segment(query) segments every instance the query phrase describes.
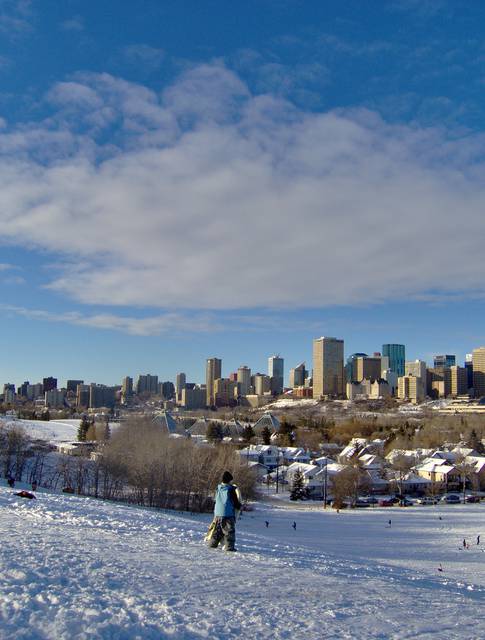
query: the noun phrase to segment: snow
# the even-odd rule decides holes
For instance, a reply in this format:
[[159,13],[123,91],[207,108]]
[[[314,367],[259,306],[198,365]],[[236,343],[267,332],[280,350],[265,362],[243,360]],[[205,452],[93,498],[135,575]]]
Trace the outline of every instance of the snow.
[[[337,513],[306,505],[282,506],[256,504],[253,512],[244,514],[237,527],[237,554],[207,549],[202,541],[210,516],[170,513],[41,491],[34,502],[16,497],[2,479],[0,489],[0,639],[157,639],[242,638],[281,639],[346,638],[372,639],[482,638],[485,634],[485,624],[479,610],[485,595],[484,547],[475,544],[477,534],[485,528],[485,504],[359,510]],[[468,550],[460,548],[464,536],[471,543]]]
[[289,399],[281,398],[269,404],[264,407],[265,410],[272,409],[302,408],[308,408],[316,406],[319,402],[315,399]]
[[[23,428],[29,436],[35,439],[40,439],[48,441],[53,444],[64,442],[69,442],[77,440],[77,435],[80,419],[64,419],[60,421],[53,420],[49,421],[35,420],[26,420],[8,417],[0,419],[3,424],[14,424]],[[112,429],[117,427],[119,423],[110,423],[110,428]]]

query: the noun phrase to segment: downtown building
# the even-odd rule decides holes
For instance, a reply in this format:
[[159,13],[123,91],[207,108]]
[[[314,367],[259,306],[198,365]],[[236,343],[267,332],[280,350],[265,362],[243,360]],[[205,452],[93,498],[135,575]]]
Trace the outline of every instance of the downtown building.
[[313,396],[316,400],[326,397],[343,397],[345,392],[344,365],[344,340],[331,337],[321,337],[313,341]]
[[214,383],[216,379],[222,378],[222,360],[214,357],[206,359],[206,406],[210,407],[215,406],[214,389]]

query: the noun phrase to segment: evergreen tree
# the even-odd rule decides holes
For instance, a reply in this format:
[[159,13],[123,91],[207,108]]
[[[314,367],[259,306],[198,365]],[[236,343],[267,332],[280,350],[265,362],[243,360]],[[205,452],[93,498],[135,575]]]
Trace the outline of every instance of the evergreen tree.
[[298,469],[293,476],[293,480],[290,495],[290,499],[294,501],[299,500],[303,500],[306,496],[306,490],[304,486],[304,477],[301,471]]
[[253,429],[251,425],[247,424],[243,429],[242,437],[245,442],[248,443],[253,439],[255,434]]
[[469,447],[475,450],[478,454],[483,455],[485,452],[485,448],[481,440],[476,433],[475,429],[472,429],[467,443]]
[[86,438],[87,432],[90,426],[90,422],[84,415],[81,420],[78,428],[77,437],[79,442],[85,442]]
[[284,446],[293,446],[295,439],[295,425],[290,423],[284,418],[280,423],[279,434],[280,444]]
[[220,424],[212,421],[207,425],[206,435],[207,439],[214,442],[221,441],[223,437],[222,429]]
[[261,431],[261,435],[263,440],[263,444],[268,445],[272,444],[271,443],[271,432],[269,428],[265,425]]

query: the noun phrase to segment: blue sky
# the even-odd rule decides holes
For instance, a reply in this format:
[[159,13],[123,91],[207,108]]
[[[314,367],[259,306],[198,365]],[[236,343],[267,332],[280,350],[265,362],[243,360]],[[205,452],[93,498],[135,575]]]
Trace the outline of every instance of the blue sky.
[[177,371],[186,371],[189,380],[203,381],[205,357],[222,356],[224,375],[243,364],[264,372],[269,354],[282,353],[287,370],[304,359],[311,366],[311,338],[331,334],[345,339],[347,353],[380,350],[383,342],[405,342],[408,357],[431,360],[434,353],[464,354],[485,343],[483,266],[484,262],[485,5],[441,0],[401,0],[363,3],[284,0],[212,1],[0,0],[0,326],[5,342],[0,368],[4,382],[36,381],[46,375],[110,383],[147,371],[172,380]]

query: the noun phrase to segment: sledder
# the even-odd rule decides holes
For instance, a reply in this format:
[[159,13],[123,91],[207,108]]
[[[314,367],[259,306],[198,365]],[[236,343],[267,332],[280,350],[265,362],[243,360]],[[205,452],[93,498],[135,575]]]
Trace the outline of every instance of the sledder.
[[242,507],[240,497],[239,489],[232,484],[233,476],[229,471],[225,471],[222,476],[222,483],[217,486],[215,497],[214,518],[209,528],[205,539],[209,547],[216,548],[222,540],[224,543],[224,549],[231,552],[236,551],[235,546],[235,524],[237,516]]

